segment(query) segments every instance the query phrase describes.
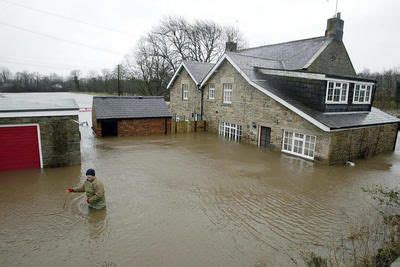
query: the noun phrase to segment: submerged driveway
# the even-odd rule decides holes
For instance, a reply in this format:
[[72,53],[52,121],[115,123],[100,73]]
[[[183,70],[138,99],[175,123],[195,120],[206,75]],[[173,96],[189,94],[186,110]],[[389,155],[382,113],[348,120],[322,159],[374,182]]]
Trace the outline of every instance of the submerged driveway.
[[[301,262],[300,251],[317,250],[348,229],[351,224],[375,214],[371,209],[370,202],[360,188],[376,183],[395,185],[399,177],[399,154],[384,155],[369,160],[359,161],[354,168],[338,166],[334,167],[322,166],[274,152],[260,150],[253,146],[229,142],[211,133],[201,133],[173,136],[158,136],[138,138],[112,138],[94,139],[88,128],[83,128],[82,143],[82,166],[54,169],[19,171],[0,173],[0,266],[35,265],[138,266],[253,266],[258,263],[290,265]],[[103,181],[106,187],[107,211],[88,212],[84,198],[78,194],[65,195],[65,189],[72,184],[78,183],[86,168],[94,168],[99,179]]]

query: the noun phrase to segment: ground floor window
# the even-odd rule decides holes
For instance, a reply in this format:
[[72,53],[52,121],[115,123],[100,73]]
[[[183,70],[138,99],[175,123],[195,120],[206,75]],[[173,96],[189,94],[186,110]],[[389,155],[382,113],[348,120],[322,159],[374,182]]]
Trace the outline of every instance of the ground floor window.
[[194,120],[196,121],[200,121],[201,119],[201,114],[195,113],[194,116]]
[[219,125],[219,135],[224,137],[230,140],[239,141],[240,141],[242,133],[242,126],[236,124],[224,122],[220,122]]
[[315,145],[316,141],[316,137],[314,136],[298,133],[284,130],[283,138],[282,151],[301,156],[302,157],[310,159],[314,159]]

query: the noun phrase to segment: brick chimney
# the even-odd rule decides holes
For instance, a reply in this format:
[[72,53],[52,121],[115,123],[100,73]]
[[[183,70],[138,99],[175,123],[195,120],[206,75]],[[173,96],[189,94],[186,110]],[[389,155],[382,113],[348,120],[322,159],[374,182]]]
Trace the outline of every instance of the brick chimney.
[[340,41],[342,41],[343,36],[344,22],[341,18],[341,14],[342,13],[338,12],[335,17],[331,18],[327,20],[327,27],[325,32],[325,36],[327,37],[331,37],[335,40]]
[[226,47],[225,51],[230,52],[235,52],[237,49],[237,43],[232,41],[227,41],[226,43]]

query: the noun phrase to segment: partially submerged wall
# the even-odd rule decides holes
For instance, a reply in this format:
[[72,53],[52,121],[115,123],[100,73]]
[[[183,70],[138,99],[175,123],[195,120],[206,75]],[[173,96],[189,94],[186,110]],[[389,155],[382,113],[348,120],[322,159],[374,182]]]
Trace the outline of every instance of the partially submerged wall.
[[0,118],[0,124],[39,124],[40,129],[41,145],[43,163],[43,167],[59,167],[75,165],[79,165],[81,162],[79,124],[76,122],[79,120],[77,115],[71,116],[36,117],[22,118]]
[[384,152],[390,152],[394,150],[397,135],[398,123],[388,124],[377,126],[342,131],[331,133],[330,157],[329,162],[333,164],[343,163],[350,160],[369,157]]

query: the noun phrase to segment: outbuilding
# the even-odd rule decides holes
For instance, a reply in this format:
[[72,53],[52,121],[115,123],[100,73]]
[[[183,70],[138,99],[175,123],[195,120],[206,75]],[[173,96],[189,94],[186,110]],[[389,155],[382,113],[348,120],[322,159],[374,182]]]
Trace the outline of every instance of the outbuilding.
[[58,167],[74,165],[79,165],[81,161],[80,152],[80,138],[78,116],[79,108],[73,99],[54,100],[48,101],[42,100],[14,98],[10,96],[5,95],[0,97],[0,171],[18,169],[28,169],[48,167]]
[[110,96],[106,97],[93,97],[92,116],[93,128],[97,136],[101,137],[112,136],[139,136],[159,134],[167,134],[171,132],[171,120],[172,116],[163,97],[159,96]]

